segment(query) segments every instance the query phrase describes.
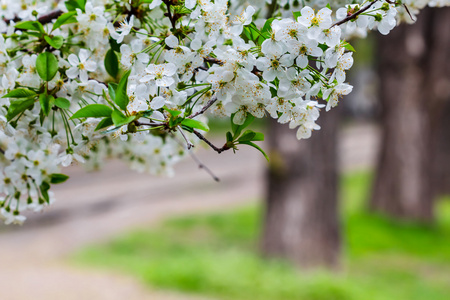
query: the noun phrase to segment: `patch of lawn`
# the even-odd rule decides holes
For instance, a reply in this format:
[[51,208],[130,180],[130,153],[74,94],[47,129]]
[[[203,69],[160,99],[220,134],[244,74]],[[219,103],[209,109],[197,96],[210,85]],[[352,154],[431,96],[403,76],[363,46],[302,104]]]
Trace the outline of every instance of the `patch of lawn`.
[[345,176],[342,183],[344,234],[344,245],[343,270],[337,274],[321,271],[305,273],[284,261],[268,261],[257,255],[261,221],[261,208],[254,207],[228,212],[179,218],[167,221],[156,228],[129,233],[106,244],[89,247],[76,256],[77,260],[89,265],[114,269],[134,275],[154,287],[206,295],[225,300],[332,300],[348,299],[379,300],[391,299],[426,300],[448,300],[450,293],[450,201],[441,201],[440,206],[439,221],[433,226],[426,226],[394,222],[379,216],[368,215],[364,210],[371,179],[367,172]]

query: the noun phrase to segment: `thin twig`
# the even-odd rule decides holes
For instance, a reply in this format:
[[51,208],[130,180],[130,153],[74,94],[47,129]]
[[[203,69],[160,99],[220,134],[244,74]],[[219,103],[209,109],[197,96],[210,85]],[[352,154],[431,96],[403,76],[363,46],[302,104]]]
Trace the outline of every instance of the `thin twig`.
[[192,144],[187,138],[183,132],[182,128],[180,128],[182,127],[178,125],[177,128],[178,128],[180,133],[186,142],[187,144],[187,149],[190,150],[193,146],[194,148],[194,144]]
[[206,165],[204,165],[192,151],[188,151],[188,152],[191,156],[196,162],[198,165],[200,169],[204,169],[216,182],[220,182],[219,176],[218,178]]
[[220,60],[216,58],[208,57],[204,58],[204,61],[210,63],[221,65],[223,65],[223,62]]
[[[207,166],[202,163],[199,159],[191,150],[187,149],[186,149],[189,154],[192,158],[197,164],[199,168],[199,169],[203,169],[217,182],[221,181],[220,180],[220,178],[215,175]],[[174,139],[180,146],[184,147],[184,145],[172,132],[171,134]]]
[[165,2],[167,9],[168,13],[167,11],[167,17],[169,18],[173,29],[176,30],[176,21],[173,16],[171,12],[170,6],[169,2],[166,2],[165,0]]
[[191,119],[196,117],[197,116],[202,114],[212,106],[217,100],[217,96],[213,96],[200,111],[193,114],[187,117]]
[[151,127],[156,126],[160,126],[165,124],[163,123],[143,123],[138,121],[134,121],[134,124],[137,126],[149,126]]
[[379,0],[374,0],[371,2],[366,6],[355,13],[333,24],[330,28],[343,24],[351,20],[356,18],[357,16],[366,11],[375,3]]
[[199,132],[195,130],[193,132],[199,139],[203,141],[215,151],[220,154],[221,153],[227,150],[232,149],[226,144],[220,148],[217,147],[213,144],[207,139]]

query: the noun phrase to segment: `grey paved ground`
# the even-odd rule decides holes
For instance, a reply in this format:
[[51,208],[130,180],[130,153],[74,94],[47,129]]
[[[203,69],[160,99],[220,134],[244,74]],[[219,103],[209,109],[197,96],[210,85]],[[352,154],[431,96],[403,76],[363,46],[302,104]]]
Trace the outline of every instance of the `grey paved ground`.
[[[123,275],[90,270],[82,270],[67,265],[64,261],[67,255],[87,244],[105,241],[115,235],[133,228],[149,226],[169,216],[232,208],[261,198],[265,161],[259,153],[250,148],[240,150],[235,156],[232,152],[219,155],[209,150],[201,150],[198,154],[202,161],[220,177],[222,183],[216,183],[203,171],[198,169],[193,161],[188,160],[180,164],[177,169],[177,175],[171,179],[154,177],[129,171],[119,162],[113,162],[99,173],[86,174],[80,167],[72,167],[69,172],[71,177],[70,181],[56,189],[57,202],[45,214],[32,215],[23,227],[0,227],[0,300],[22,300],[35,299],[40,300],[81,299],[110,300],[121,299],[136,300],[141,299],[164,300],[199,299],[188,296],[150,290],[134,280]],[[360,125],[347,128],[343,131],[340,148],[340,164],[342,169],[364,169],[373,165],[378,142],[378,130],[372,125]]]

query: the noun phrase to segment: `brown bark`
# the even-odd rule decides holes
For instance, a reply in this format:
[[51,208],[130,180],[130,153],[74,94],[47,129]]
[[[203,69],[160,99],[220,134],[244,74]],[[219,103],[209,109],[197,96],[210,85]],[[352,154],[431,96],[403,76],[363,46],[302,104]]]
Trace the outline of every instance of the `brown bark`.
[[442,112],[449,97],[449,89],[450,84],[448,72],[450,68],[450,8],[435,9],[427,8],[422,11],[414,25],[402,25],[395,29],[387,36],[383,36],[378,39],[378,47],[380,86],[380,99],[382,106],[382,120],[383,140],[372,197],[370,205],[372,209],[397,218],[428,222],[433,220],[433,200],[436,193],[435,172],[438,164],[445,164],[448,169],[448,161],[439,161],[436,155],[439,141],[442,137],[442,131],[438,130],[441,125],[443,115]]
[[263,251],[267,256],[287,258],[301,267],[337,267],[339,259],[341,246],[337,202],[337,171],[336,138],[338,113],[335,109],[327,113],[323,112],[319,120],[322,129],[313,133],[311,139],[298,141],[295,136],[295,131],[273,121],[271,122],[268,137],[271,162],[267,174],[266,210],[262,245]]

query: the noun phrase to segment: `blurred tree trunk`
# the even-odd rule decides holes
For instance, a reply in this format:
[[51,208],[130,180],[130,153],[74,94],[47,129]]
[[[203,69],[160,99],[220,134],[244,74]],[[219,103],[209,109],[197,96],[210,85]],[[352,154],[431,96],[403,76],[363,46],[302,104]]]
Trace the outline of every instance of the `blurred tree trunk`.
[[320,266],[332,268],[338,266],[341,244],[337,202],[337,143],[336,139],[338,115],[337,108],[329,112],[323,112],[319,120],[322,129],[313,133],[311,139],[298,141],[295,136],[295,131],[289,129],[287,125],[282,125],[271,119],[268,137],[270,156],[270,165],[267,171],[267,182],[266,207],[262,245],[263,251],[267,256],[287,258],[299,266],[304,267],[316,267]]
[[[436,152],[434,158],[433,191],[435,196],[438,197],[444,195],[450,195],[450,96],[445,103],[444,106],[440,112],[440,115],[437,121],[439,122],[436,126],[435,140]],[[448,64],[447,65],[448,70],[450,70],[450,59],[447,59]],[[450,89],[450,78],[447,84],[447,88]],[[450,48],[450,43],[446,46]]]
[[382,106],[382,122],[383,140],[371,203],[372,209],[397,218],[428,222],[433,220],[433,200],[436,193],[436,169],[448,174],[450,158],[448,154],[437,150],[448,144],[448,128],[438,131],[443,124],[444,110],[449,97],[450,43],[450,8],[435,9],[426,8],[420,14],[416,23],[412,25],[401,25],[386,36],[379,36],[378,47],[380,86],[380,99]]

